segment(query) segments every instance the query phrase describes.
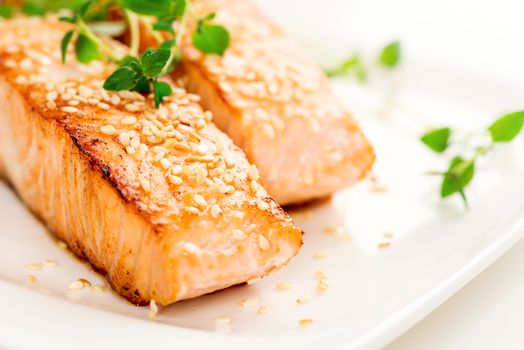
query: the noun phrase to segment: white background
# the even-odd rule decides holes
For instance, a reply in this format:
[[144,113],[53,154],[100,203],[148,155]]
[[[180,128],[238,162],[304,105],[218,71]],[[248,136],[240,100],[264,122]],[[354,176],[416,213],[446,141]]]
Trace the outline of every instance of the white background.
[[[394,1],[354,1],[332,0],[320,2],[287,0],[284,6],[286,11],[273,11],[271,1],[266,5],[292,35],[299,39],[322,64],[331,65],[352,51],[371,48],[394,38],[401,38],[408,60],[415,58],[455,67],[502,81],[524,84],[524,0],[479,1],[461,0],[421,1],[400,0]],[[392,350],[411,349],[522,349],[524,316],[524,242],[520,242],[498,261],[417,325],[387,347]],[[326,31],[339,39],[334,41],[321,40]],[[372,19],[360,15],[375,10],[376,16]],[[319,16],[310,15],[315,7]],[[524,107],[524,90],[522,96]]]

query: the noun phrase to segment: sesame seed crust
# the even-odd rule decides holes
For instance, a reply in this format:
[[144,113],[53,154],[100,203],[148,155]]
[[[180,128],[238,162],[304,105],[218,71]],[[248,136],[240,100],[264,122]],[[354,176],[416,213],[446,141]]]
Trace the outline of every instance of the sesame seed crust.
[[[79,65],[71,52],[65,65],[60,62],[60,40],[69,26],[49,18],[44,20],[20,19],[0,23],[0,84],[4,81],[20,94],[27,105],[47,122],[62,128],[84,157],[121,199],[122,204],[130,208],[151,227],[154,236],[144,239],[161,253],[159,275],[166,279],[154,287],[145,286],[138,292],[125,290],[116,277],[109,281],[118,291],[136,303],[144,303],[153,298],[161,305],[192,297],[258,277],[287,262],[297,251],[301,244],[301,231],[294,227],[291,220],[271,198],[257,180],[257,175],[239,148],[211,122],[211,114],[203,111],[197,103],[199,98],[176,86],[157,110],[152,97],[129,91],[114,92],[103,90],[103,81],[115,67],[96,61],[88,65]],[[125,53],[125,48],[108,41],[118,51]],[[263,249],[259,248],[259,233],[264,235]],[[200,271],[196,276],[184,270],[194,268]],[[220,281],[213,280],[219,273],[226,278]],[[81,248],[74,248],[77,254],[84,255]],[[107,270],[110,266],[96,266],[101,270]],[[234,270],[236,265],[243,266],[243,270]],[[232,240],[233,229],[237,238]],[[171,263],[176,257],[178,265]],[[60,237],[72,245],[66,237]]]

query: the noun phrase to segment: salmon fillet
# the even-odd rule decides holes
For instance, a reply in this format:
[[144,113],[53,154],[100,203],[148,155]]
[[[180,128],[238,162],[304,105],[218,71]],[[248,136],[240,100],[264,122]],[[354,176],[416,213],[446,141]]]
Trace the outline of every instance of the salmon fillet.
[[[83,66],[75,61],[72,51],[65,66],[60,61],[60,41],[69,26],[52,19],[16,19],[0,24],[0,170],[30,209],[79,256],[84,258],[105,275],[114,289],[133,303],[144,304],[151,300],[164,305],[197,296],[260,277],[288,262],[297,252],[301,244],[301,232],[260,184],[256,168],[248,163],[242,151],[211,123],[211,114],[197,105],[198,97],[176,87],[172,96],[166,98],[159,109],[154,108],[152,96],[145,97],[135,92],[110,92],[103,90],[102,83],[114,67],[100,61]],[[125,49],[108,40],[122,54]]]
[[307,201],[316,198],[328,196],[338,190],[354,183],[366,175],[374,162],[373,149],[348,111],[334,95],[324,74],[310,57],[259,11],[251,0],[194,0],[193,5],[197,14],[203,16],[216,11],[216,18],[212,21],[225,25],[231,36],[230,46],[223,56],[202,54],[190,45],[190,40],[186,39],[184,68],[186,73],[180,80],[188,90],[202,97],[202,105],[214,113],[214,122],[244,150],[249,160],[258,167],[263,184],[273,198],[282,205]]

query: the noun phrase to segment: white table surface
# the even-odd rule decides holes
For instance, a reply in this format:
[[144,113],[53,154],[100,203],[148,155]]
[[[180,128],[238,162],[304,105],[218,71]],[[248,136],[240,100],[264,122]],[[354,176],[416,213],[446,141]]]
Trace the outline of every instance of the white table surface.
[[387,350],[428,349],[461,349],[523,349],[524,340],[524,240],[522,240],[486,270],[423,320],[399,338],[386,347]]

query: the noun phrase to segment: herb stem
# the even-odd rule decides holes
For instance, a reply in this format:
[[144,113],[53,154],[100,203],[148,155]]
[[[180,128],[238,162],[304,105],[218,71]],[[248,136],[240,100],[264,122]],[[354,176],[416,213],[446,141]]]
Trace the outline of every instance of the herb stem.
[[148,17],[144,16],[139,16],[139,20],[147,27],[149,32],[156,41],[159,46],[164,40],[163,36],[156,30],[153,27],[153,25],[151,21]]
[[186,10],[181,19],[176,33],[174,45],[171,48],[171,54],[169,59],[163,69],[160,75],[165,75],[172,65],[176,58],[180,58],[181,54],[180,44],[182,40],[185,33],[186,28],[188,19],[188,13],[191,12],[191,4],[190,0],[187,0],[186,5]]
[[104,51],[111,61],[116,61],[117,63],[121,59],[112,49],[96,36],[82,19],[79,19],[77,22],[79,32],[95,43]]
[[135,13],[127,9],[126,8],[124,12],[130,29],[131,40],[130,45],[130,56],[134,56],[138,55],[139,51],[140,41],[140,30],[139,26],[138,17]]

